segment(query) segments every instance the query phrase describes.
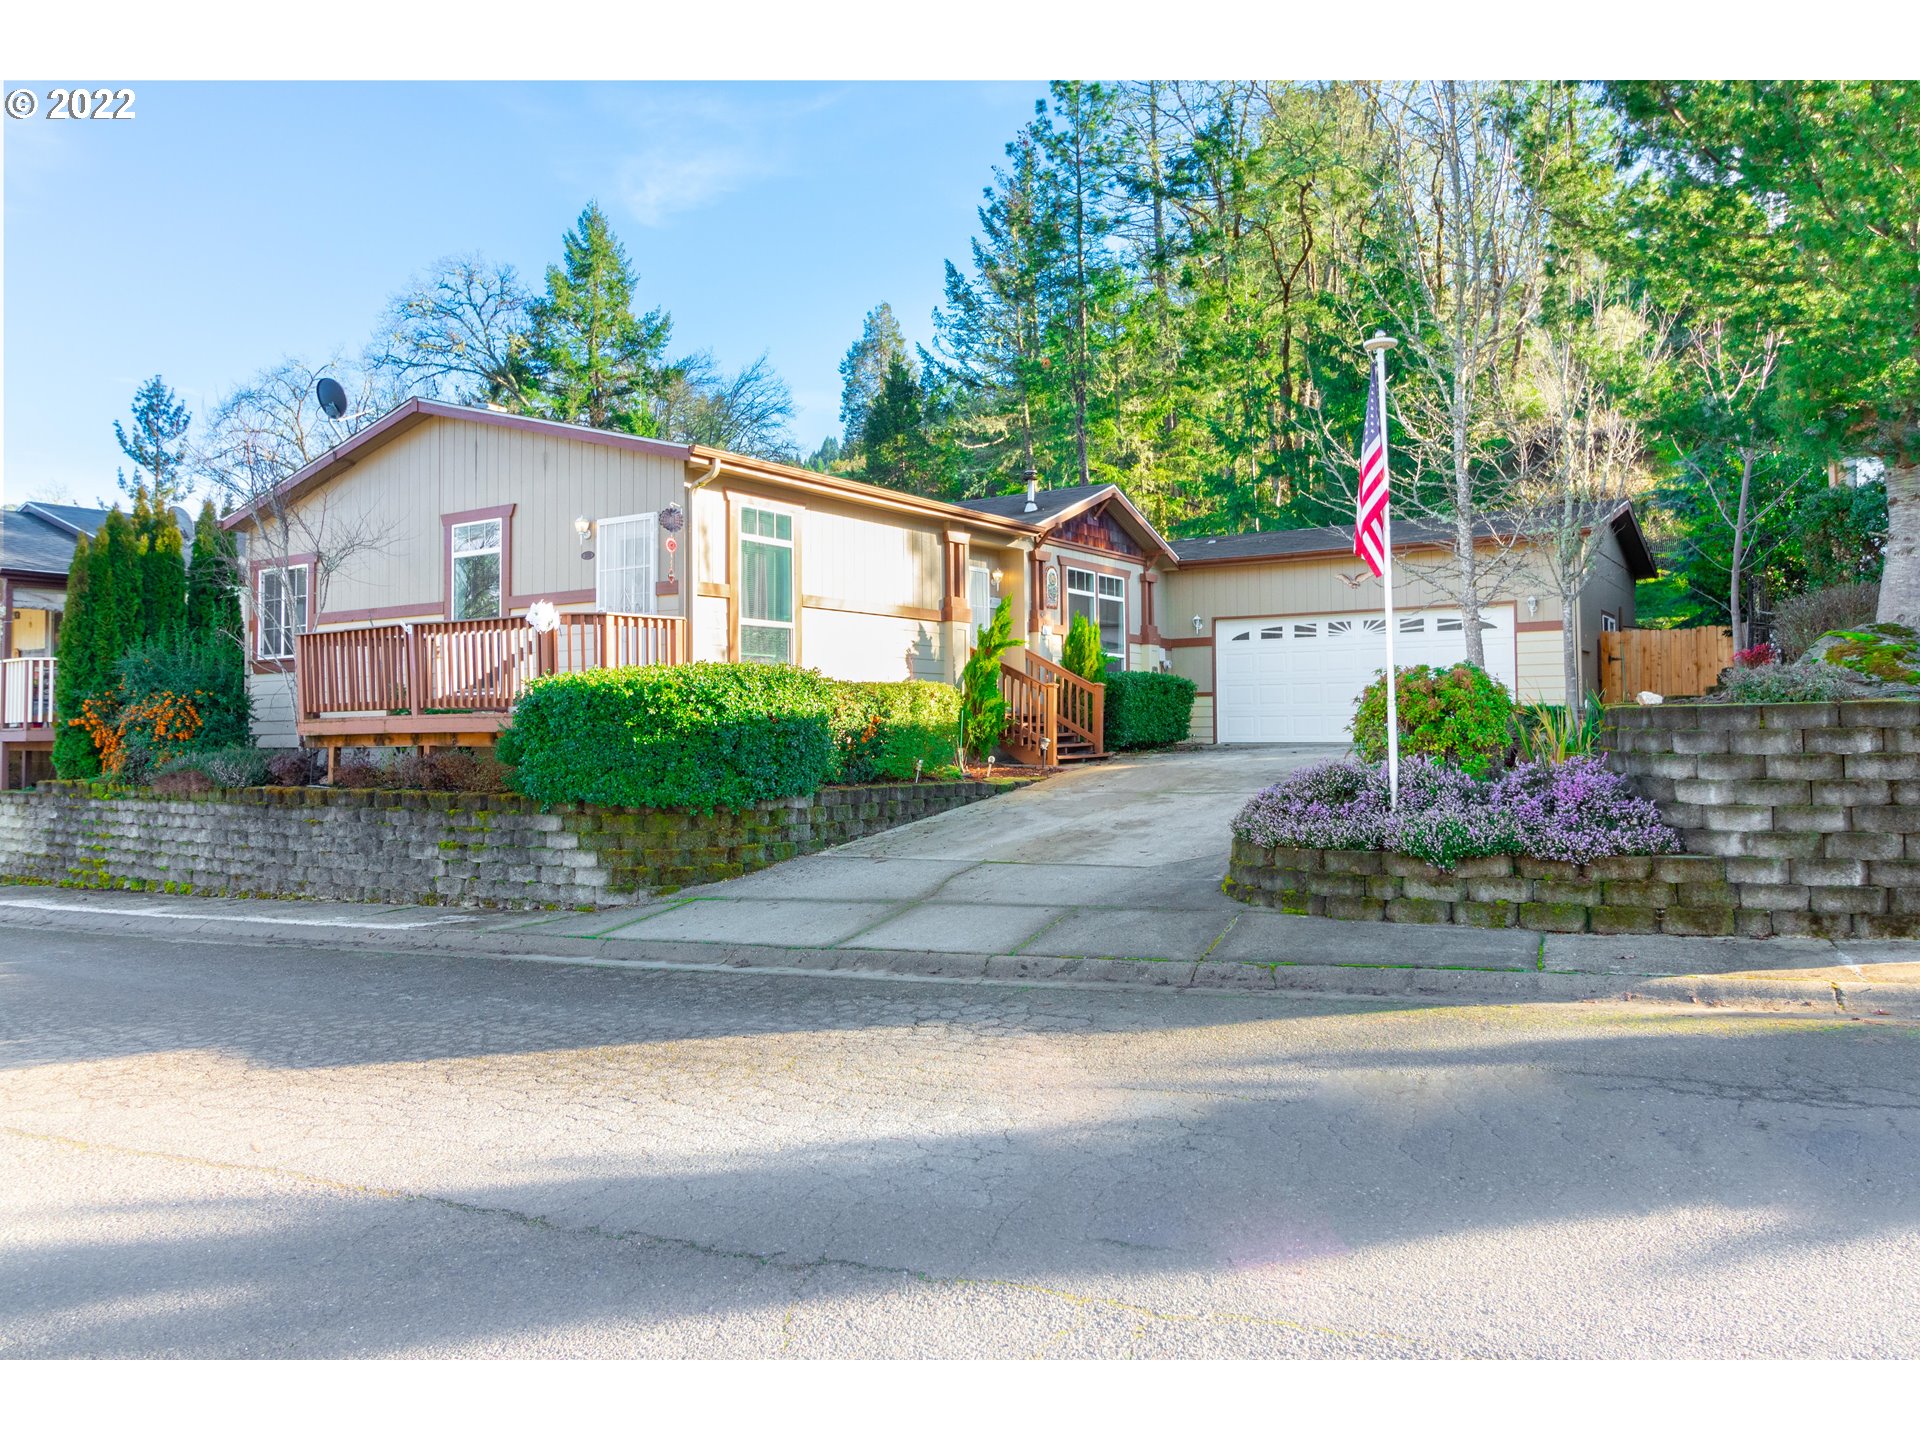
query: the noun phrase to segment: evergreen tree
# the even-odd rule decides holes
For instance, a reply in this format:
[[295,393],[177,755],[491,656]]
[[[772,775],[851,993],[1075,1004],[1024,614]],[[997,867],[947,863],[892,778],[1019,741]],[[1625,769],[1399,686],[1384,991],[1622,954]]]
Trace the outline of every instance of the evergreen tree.
[[228,639],[238,652],[242,630],[236,546],[232,535],[221,529],[212,501],[205,501],[194,529],[191,564],[187,573],[185,621],[188,632],[197,636]]
[[932,449],[924,428],[922,395],[917,381],[902,360],[896,358],[889,366],[883,388],[875,398],[864,421],[864,479],[871,483],[919,493],[931,493],[935,480],[932,465]]
[[973,494],[1014,489],[1026,472],[1059,473],[1047,386],[1048,276],[1059,255],[1060,230],[1039,181],[1040,164],[1030,131],[1006,147],[1011,166],[997,169],[978,214],[982,235],[971,243],[971,277],[949,261],[946,266],[945,305],[935,313],[937,383],[953,395],[953,424],[978,473],[964,488]]
[[118,443],[135,467],[131,482],[123,471],[118,476],[119,489],[128,494],[139,489],[144,474],[156,508],[165,510],[186,494],[189,487],[185,440],[192,417],[160,375],[155,375],[141,385],[134,395],[131,408],[133,424],[131,430],[116,421],[114,429]]
[[187,580],[183,537],[171,507],[161,506],[149,511],[146,530],[140,541],[141,586],[140,637],[166,640],[177,636],[184,630]]
[[659,308],[636,316],[632,307],[637,276],[597,202],[590,204],[563,239],[563,263],[546,270],[546,294],[534,304],[531,362],[544,409],[556,418],[597,428],[649,435],[656,424],[650,399],[658,389],[662,359],[671,334],[671,318]]
[[1780,374],[1785,401],[1801,428],[1829,455],[1873,455],[1885,461],[1889,530],[1880,595],[1880,619],[1920,624],[1920,285],[1920,185],[1920,82],[1679,81],[1609,83],[1605,93],[1626,128],[1621,165],[1634,179],[1629,208],[1630,232],[1640,240],[1644,277],[1681,281],[1693,302],[1710,315],[1751,315],[1785,334]]
[[1061,663],[1063,668],[1093,683],[1104,683],[1108,661],[1102,645],[1099,629],[1087,615],[1077,614],[1072,617],[1063,645]]
[[843,383],[841,410],[845,446],[850,450],[860,447],[864,440],[868,413],[887,384],[891,367],[897,363],[906,365],[911,373],[914,364],[902,332],[889,304],[884,302],[866,314],[861,337],[849,349],[838,368]]
[[111,686],[117,665],[127,648],[141,637],[142,567],[138,538],[128,517],[115,505],[100,527],[89,550],[89,588],[93,618],[91,628],[92,673],[97,691]]
[[56,645],[54,766],[56,774],[62,779],[85,778],[99,773],[99,760],[87,732],[71,722],[79,718],[83,704],[97,689],[97,666],[93,635],[94,617],[91,590],[92,562],[90,542],[82,535],[76,542],[65,594],[65,610]]

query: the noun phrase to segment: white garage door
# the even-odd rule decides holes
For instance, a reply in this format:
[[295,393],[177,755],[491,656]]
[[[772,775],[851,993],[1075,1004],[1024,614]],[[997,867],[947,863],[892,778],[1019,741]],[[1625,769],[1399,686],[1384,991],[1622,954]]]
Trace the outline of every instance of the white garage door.
[[[1358,693],[1384,668],[1384,619],[1377,611],[1346,614],[1293,616],[1215,622],[1214,645],[1216,739],[1222,743],[1344,743]],[[1449,664],[1465,659],[1464,631],[1460,610],[1435,609],[1396,616],[1395,659],[1397,666]],[[1482,610],[1482,622],[1488,671],[1512,690],[1517,687],[1513,608],[1507,604]]]

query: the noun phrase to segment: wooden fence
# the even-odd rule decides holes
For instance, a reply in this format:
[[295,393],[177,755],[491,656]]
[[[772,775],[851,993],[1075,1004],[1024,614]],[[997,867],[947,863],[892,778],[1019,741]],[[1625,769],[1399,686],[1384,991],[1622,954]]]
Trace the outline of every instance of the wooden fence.
[[1695,697],[1712,688],[1721,672],[1733,663],[1732,631],[1721,627],[1694,627],[1677,629],[1635,629],[1603,632],[1598,636],[1602,700],[1610,704],[1630,701],[1645,690],[1667,697]]

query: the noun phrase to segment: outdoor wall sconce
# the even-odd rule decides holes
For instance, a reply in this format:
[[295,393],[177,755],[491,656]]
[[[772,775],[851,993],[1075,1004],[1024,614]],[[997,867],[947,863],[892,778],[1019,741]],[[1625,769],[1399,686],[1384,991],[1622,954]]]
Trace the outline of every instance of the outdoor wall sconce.
[[1526,599],[1527,612],[1531,616],[1537,614],[1539,603],[1539,597],[1536,595],[1529,595]]
[[1197,637],[1203,633],[1204,623],[1202,617],[1198,615],[1194,615],[1191,622],[1194,633]]
[[583,515],[576,518],[574,526],[582,547],[581,556],[582,560],[594,558],[594,553],[590,547],[593,524],[588,518]]

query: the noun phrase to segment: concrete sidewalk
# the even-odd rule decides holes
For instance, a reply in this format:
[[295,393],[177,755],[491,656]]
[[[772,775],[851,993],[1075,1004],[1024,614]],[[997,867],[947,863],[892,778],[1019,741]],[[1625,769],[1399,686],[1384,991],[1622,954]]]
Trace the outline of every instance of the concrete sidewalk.
[[[1850,944],[1810,941],[1573,936],[1336,921],[1235,908],[1204,958],[1134,959],[1131,945],[1070,946],[1064,936],[1094,934],[1097,921],[1077,916],[1071,929],[1047,918],[1058,906],[1005,906],[1025,913],[1032,932],[991,953],[940,943],[908,949],[874,941],[881,924],[854,928],[840,941],[799,938],[786,945],[725,939],[724,901],[677,898],[637,910],[530,916],[411,907],[156,897],[0,885],[0,929],[82,932],[164,942],[224,941],[670,970],[763,972],[1027,986],[1085,986],[1419,998],[1438,1001],[1639,1000],[1920,1018],[1920,941]],[[678,914],[709,938],[673,938],[645,925]],[[1173,932],[1180,911],[1153,912],[1161,936]],[[806,907],[834,901],[768,901]]]

